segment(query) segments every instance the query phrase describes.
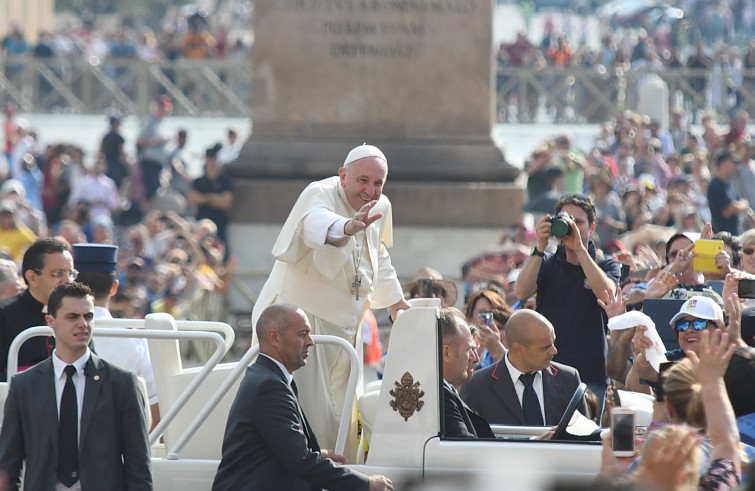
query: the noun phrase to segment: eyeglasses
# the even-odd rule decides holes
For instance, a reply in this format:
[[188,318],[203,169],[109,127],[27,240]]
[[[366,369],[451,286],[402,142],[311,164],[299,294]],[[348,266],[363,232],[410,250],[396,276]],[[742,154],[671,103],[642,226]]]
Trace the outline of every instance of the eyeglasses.
[[641,311],[643,307],[643,301],[638,301],[640,302],[626,304],[626,310],[627,312],[634,311]]
[[744,248],[742,251],[744,255],[752,255],[755,251],[755,249],[751,248],[747,247],[749,248]]
[[[63,270],[57,270],[50,273],[52,277],[59,280],[67,277],[69,281],[73,282],[76,280],[80,272],[74,269],[69,271]],[[42,274],[42,270],[38,269],[33,270],[38,274]]]
[[680,319],[675,323],[674,328],[677,332],[682,333],[687,331],[691,324],[695,331],[702,331],[706,330],[709,321],[705,319],[695,319],[692,321],[684,319]]

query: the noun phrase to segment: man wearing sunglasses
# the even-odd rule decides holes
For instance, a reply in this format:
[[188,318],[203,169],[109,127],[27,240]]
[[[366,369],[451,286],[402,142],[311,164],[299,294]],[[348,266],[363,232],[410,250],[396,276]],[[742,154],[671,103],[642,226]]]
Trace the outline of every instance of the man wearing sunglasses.
[[[724,324],[724,313],[720,306],[711,298],[699,295],[687,300],[669,323],[676,333],[680,348],[666,353],[666,358],[670,361],[677,361],[686,357],[689,352],[698,354],[702,332],[706,330],[722,329],[728,333],[730,341],[738,345],[729,363],[724,379],[731,402],[737,417],[755,412],[755,351],[743,342],[740,331],[741,309],[738,298],[735,294],[727,298],[727,312],[729,316],[728,324]],[[632,341],[635,349],[635,360],[627,376],[626,383],[630,390],[645,391],[639,383],[640,377],[652,383],[658,382],[658,374],[645,358],[645,350],[653,344],[645,334],[646,328],[639,326]]]

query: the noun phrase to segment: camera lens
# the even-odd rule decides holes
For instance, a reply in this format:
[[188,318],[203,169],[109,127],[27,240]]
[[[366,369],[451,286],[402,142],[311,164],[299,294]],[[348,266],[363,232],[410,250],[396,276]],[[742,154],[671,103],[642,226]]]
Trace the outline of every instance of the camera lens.
[[554,236],[558,238],[565,237],[569,234],[570,230],[569,223],[562,217],[555,217],[552,222],[551,227],[551,231]]

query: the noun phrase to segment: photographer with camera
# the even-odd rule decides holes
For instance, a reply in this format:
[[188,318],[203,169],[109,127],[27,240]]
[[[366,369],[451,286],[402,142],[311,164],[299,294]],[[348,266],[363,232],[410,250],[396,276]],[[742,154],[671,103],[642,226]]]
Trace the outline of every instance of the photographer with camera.
[[[537,292],[536,310],[543,315],[554,325],[558,352],[553,361],[577,368],[583,380],[598,397],[602,399],[606,386],[606,315],[597,302],[607,291],[614,295],[617,290],[620,277],[620,264],[611,257],[603,254],[588,237],[595,231],[596,209],[591,200],[584,195],[564,195],[556,205],[556,216],[545,215],[536,225],[537,243],[521,271],[515,286],[517,299],[525,300]],[[545,251],[551,237],[555,237],[559,243],[555,253]]]

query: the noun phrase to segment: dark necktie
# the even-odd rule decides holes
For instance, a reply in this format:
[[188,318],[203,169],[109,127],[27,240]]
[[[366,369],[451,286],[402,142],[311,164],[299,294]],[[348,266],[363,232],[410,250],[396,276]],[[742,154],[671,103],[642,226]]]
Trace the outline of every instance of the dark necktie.
[[319,445],[316,439],[299,403],[298,398],[298,389],[296,384],[293,378],[291,382],[291,387],[296,397],[297,401],[297,408],[300,416],[303,423],[302,425],[304,433],[308,443],[308,447],[314,452],[320,451]]
[[78,419],[77,398],[73,378],[76,373],[76,369],[73,365],[69,365],[64,368],[67,379],[61,396],[58,435],[58,466],[57,475],[59,482],[70,488],[78,479]]
[[521,374],[519,379],[524,386],[524,391],[522,399],[522,407],[525,418],[526,425],[531,426],[544,426],[544,423],[541,408],[538,398],[533,386],[534,378],[537,373],[529,373],[527,374]]

